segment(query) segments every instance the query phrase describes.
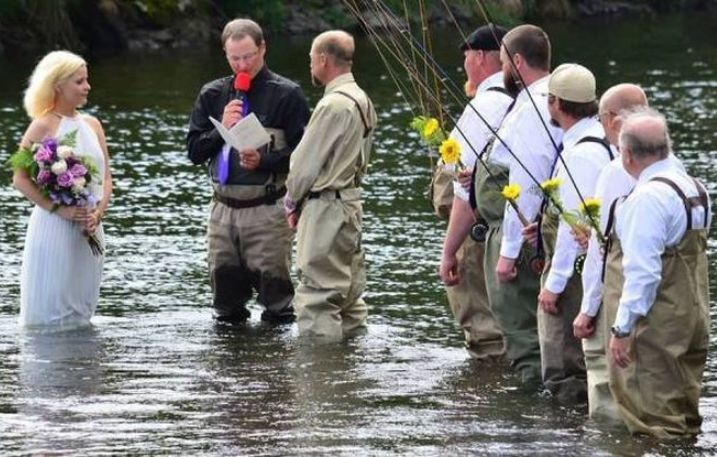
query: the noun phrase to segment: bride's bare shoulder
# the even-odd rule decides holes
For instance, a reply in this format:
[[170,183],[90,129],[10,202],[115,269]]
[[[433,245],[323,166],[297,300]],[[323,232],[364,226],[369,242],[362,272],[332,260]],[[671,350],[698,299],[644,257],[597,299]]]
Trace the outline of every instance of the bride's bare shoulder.
[[25,132],[21,141],[22,146],[28,147],[33,143],[41,142],[44,139],[51,135],[58,129],[59,119],[51,114],[48,114],[32,120]]

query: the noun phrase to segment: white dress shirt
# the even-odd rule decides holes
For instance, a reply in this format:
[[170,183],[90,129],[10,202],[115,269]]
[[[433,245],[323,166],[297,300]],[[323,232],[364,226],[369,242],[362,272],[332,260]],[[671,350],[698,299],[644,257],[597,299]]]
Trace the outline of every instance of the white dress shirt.
[[[494,143],[489,160],[496,164],[509,168],[509,182],[520,186],[522,190],[516,204],[528,221],[534,220],[539,211],[542,201],[542,194],[536,190],[540,183],[549,178],[556,153],[555,146],[561,143],[563,133],[561,129],[551,126],[547,103],[548,91],[547,84],[549,76],[545,76],[521,91],[516,100],[516,104],[501,126],[498,135],[510,148],[511,154],[502,142],[497,139]],[[500,251],[500,255],[515,260],[519,255],[523,240],[521,232],[523,227],[517,215],[510,205],[506,204],[503,225],[503,234]],[[535,105],[529,100],[528,91],[534,100]],[[547,127],[550,135],[546,132],[543,121]],[[528,172],[536,179],[531,178]]]
[[[457,122],[457,127],[452,130],[450,137],[455,139],[460,144],[461,162],[468,168],[483,165],[478,164],[476,155],[480,154],[501,124],[509,106],[513,99],[504,93],[489,89],[493,87],[503,88],[503,72],[497,72],[484,80],[478,87],[474,97],[466,108]],[[467,202],[469,198],[469,194],[457,180],[453,184],[455,196]],[[486,127],[486,122],[481,120],[476,111],[487,121],[491,128]]]
[[[595,198],[601,201],[600,219],[599,223],[601,233],[605,233],[610,208],[615,200],[629,194],[635,186],[636,180],[624,169],[621,158],[615,147],[614,149],[616,158],[601,170],[595,189]],[[593,231],[588,247],[582,275],[583,295],[580,312],[592,317],[596,316],[601,306],[603,282],[602,280],[603,256],[597,236]]]
[[[594,142],[577,143],[582,139],[589,136],[601,139],[605,136],[604,128],[596,118],[591,117],[582,119],[564,132],[563,143],[562,161],[557,162],[554,175],[563,181],[559,189],[559,197],[564,209],[568,211],[577,212],[582,202],[580,195],[583,199],[592,198],[595,194],[596,183],[602,169],[610,163],[611,159],[607,149],[601,144]],[[560,218],[555,246],[545,284],[545,288],[551,292],[558,294],[562,293],[573,274],[575,261],[580,249],[571,232],[571,227]]]
[[[643,171],[639,177],[634,192],[616,209],[615,232],[622,246],[623,256],[622,262],[624,282],[617,313],[615,325],[620,331],[631,331],[638,317],[646,315],[654,303],[658,287],[661,281],[662,255],[666,247],[676,246],[686,233],[687,220],[684,202],[671,187],[661,182],[649,182],[653,178],[659,176],[672,180],[688,197],[698,196],[698,191],[693,181],[674,160],[664,159],[651,165]],[[705,228],[704,211],[702,205],[692,208],[693,229]],[[709,211],[706,227],[710,227],[712,215]]]

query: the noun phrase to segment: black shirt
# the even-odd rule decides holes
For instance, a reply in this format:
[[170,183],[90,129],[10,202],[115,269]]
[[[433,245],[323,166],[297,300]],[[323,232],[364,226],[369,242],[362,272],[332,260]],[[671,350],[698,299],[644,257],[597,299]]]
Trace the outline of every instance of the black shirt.
[[[252,80],[250,89],[246,94],[250,112],[255,114],[264,127],[284,130],[287,147],[282,150],[263,148],[259,168],[253,171],[246,170],[240,167],[238,160],[232,159],[231,163],[229,184],[263,184],[271,174],[284,174],[288,172],[290,155],[301,139],[310,115],[308,104],[298,84],[269,70],[265,65]],[[210,121],[209,115],[220,121],[226,104],[237,96],[233,88],[234,76],[228,76],[208,83],[203,86],[196,100],[190,117],[187,144],[189,159],[195,164],[202,164],[210,160],[210,170],[214,168],[212,164],[225,142]],[[232,150],[232,156],[236,157],[237,152]]]

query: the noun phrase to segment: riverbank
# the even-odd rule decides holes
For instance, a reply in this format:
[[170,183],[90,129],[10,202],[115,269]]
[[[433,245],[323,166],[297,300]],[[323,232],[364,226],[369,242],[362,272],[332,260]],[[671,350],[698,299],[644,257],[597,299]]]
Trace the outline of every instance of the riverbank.
[[[309,35],[332,28],[341,28],[359,32],[359,24],[346,9],[342,0],[313,0],[285,2],[278,0],[260,0],[237,2],[229,0],[180,0],[173,2],[154,0],[139,0],[132,2],[121,0],[83,0],[72,2],[33,0],[5,0],[0,7],[0,54],[10,57],[45,52],[49,49],[66,48],[91,56],[118,54],[130,50],[149,50],[202,48],[216,43],[223,24],[232,17],[249,16],[261,23],[269,36]],[[717,0],[689,0],[678,2],[663,0],[624,1],[602,0],[487,0],[482,3],[496,23],[511,24],[548,17],[574,20],[589,17],[621,17],[627,15],[654,15],[691,10],[717,11]],[[420,22],[419,3],[426,3],[425,16],[427,23],[438,26],[452,22],[441,1],[427,0],[416,4],[407,14],[412,21]],[[477,1],[451,1],[451,14],[460,22],[467,25],[485,22]],[[395,12],[402,14],[404,1],[384,0]],[[370,11],[366,11],[367,18],[377,20]]]

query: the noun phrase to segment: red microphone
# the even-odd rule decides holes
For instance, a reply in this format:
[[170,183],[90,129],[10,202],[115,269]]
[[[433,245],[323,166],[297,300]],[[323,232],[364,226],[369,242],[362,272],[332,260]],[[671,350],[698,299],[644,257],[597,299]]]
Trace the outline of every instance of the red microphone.
[[236,92],[235,99],[242,100],[242,115],[243,117],[247,115],[249,111],[249,104],[246,95],[250,88],[251,84],[251,75],[246,72],[240,72],[236,74],[233,85],[234,89]]

